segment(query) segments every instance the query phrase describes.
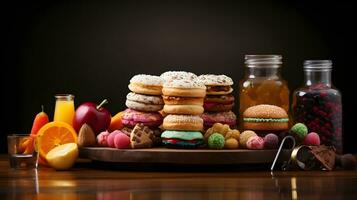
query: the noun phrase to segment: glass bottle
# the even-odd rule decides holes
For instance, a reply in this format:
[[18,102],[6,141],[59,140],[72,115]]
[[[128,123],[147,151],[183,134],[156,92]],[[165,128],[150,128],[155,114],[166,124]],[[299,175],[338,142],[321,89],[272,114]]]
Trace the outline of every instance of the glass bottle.
[[73,124],[73,119],[75,114],[74,99],[74,95],[68,94],[57,94],[56,96],[55,94],[56,102],[54,116],[54,121],[60,121],[65,122],[71,125]]
[[282,64],[282,55],[246,55],[245,57],[246,71],[244,79],[241,80],[239,84],[239,93],[240,105],[239,109],[240,115],[240,122],[242,122],[242,113],[249,107],[256,105],[263,104],[267,104],[274,105],[284,108],[288,113],[289,109],[289,89],[287,83],[281,76],[280,71]]
[[315,132],[319,134],[321,144],[335,147],[338,153],[342,153],[343,149],[342,138],[342,104],[340,92],[332,86],[331,79],[332,62],[329,60],[306,60],[304,64],[305,82],[304,86],[294,91],[292,108],[294,120],[296,122],[301,122],[307,125],[309,132]]

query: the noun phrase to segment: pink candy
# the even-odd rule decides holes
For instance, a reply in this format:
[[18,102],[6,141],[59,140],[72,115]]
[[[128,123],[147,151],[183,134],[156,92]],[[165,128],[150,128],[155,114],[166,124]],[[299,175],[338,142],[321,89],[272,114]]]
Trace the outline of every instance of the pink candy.
[[127,135],[122,132],[118,130],[116,130],[110,133],[108,131],[102,132],[97,136],[97,142],[99,146],[102,146],[115,148],[122,149],[129,148],[130,146],[130,139]]
[[252,136],[254,137],[250,137],[248,140],[246,145],[248,149],[263,149],[264,147],[264,139],[258,136]]
[[314,132],[312,132],[308,134],[307,135],[304,140],[304,143],[305,145],[314,146],[320,145],[320,138],[318,134]]
[[104,146],[104,147],[108,146],[107,141],[107,139],[110,134],[108,131],[104,131],[97,135],[97,144],[100,146]]
[[130,138],[125,134],[121,132],[117,134],[116,133],[114,140],[114,144],[116,148],[121,149],[129,148],[130,144]]

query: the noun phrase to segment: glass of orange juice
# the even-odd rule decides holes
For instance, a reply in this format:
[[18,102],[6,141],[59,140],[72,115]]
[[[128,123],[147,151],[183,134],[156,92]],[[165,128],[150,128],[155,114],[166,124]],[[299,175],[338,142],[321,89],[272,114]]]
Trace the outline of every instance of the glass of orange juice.
[[71,125],[72,125],[74,116],[75,114],[74,99],[74,95],[68,94],[57,94],[56,96],[55,94],[56,102],[54,116],[54,121],[60,121],[65,122]]

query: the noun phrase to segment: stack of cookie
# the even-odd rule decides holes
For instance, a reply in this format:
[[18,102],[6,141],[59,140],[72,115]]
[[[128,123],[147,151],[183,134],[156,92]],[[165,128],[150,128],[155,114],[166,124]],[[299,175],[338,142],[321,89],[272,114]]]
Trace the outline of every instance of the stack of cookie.
[[[163,117],[158,111],[162,110],[164,103],[162,97],[162,87],[163,83],[162,79],[158,76],[140,74],[134,76],[130,81],[129,88],[131,91],[126,97],[126,106],[129,108],[125,110],[122,118],[122,122],[125,127],[133,128],[137,125],[141,125],[140,126],[140,130],[148,130],[142,127],[141,126],[145,126],[149,127],[154,130],[158,128],[162,123]],[[141,149],[145,145],[138,144],[139,139],[135,141],[131,141],[132,147],[136,148],[140,147]],[[147,147],[153,146],[145,140],[146,146]],[[132,131],[132,134],[136,134],[140,131]],[[156,131],[152,131],[159,134],[161,133]],[[132,137],[131,135],[131,139],[139,137]],[[160,134],[156,136],[160,138]]]
[[203,82],[207,89],[206,94],[207,94],[204,100],[204,108],[205,112],[201,116],[204,122],[205,129],[212,127],[216,123],[228,124],[233,129],[236,125],[236,116],[231,110],[234,105],[234,96],[231,94],[233,90],[232,86],[234,81],[229,77],[225,75],[219,75],[207,74],[205,75],[201,75],[197,78],[202,82]]
[[164,83],[162,91],[163,93],[163,99],[165,104],[163,110],[166,116],[163,121],[163,127],[164,131],[161,136],[163,144],[169,147],[180,148],[194,148],[203,144],[203,136],[201,132],[203,128],[203,121],[200,116],[204,111],[203,102],[206,92],[206,86],[198,80],[193,73],[180,71],[182,72],[166,72],[160,76],[164,78]]

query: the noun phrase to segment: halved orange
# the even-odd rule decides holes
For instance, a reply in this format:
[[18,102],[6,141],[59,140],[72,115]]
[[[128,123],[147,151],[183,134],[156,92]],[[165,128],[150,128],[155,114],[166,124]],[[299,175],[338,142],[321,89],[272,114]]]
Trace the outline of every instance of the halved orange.
[[47,153],[55,147],[56,147],[63,144],[70,143],[77,143],[77,134],[76,132],[71,125],[67,124],[68,123],[57,121],[52,122],[48,123],[40,129],[37,135],[36,140],[36,144],[39,155],[43,158],[45,158]]

